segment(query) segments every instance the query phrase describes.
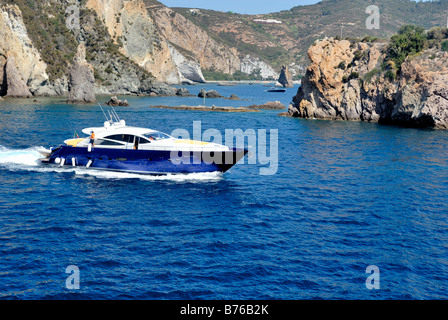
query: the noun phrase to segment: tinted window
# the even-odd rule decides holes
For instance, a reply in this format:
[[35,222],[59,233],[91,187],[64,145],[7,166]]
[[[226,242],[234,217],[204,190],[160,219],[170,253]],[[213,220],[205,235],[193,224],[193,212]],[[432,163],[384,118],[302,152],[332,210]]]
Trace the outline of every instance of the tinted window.
[[134,141],[134,136],[132,135],[120,134],[122,135],[113,135],[105,137],[107,139],[109,139],[124,142],[128,142],[133,143]]
[[171,137],[163,133],[159,132],[155,132],[153,133],[149,133],[142,135],[144,136],[150,140],[152,141],[159,140],[169,139]]
[[123,146],[123,144],[118,142],[103,140],[104,141],[100,141],[96,143],[97,145],[108,146]]
[[141,138],[140,136],[140,144],[148,144],[152,142],[148,140],[147,139],[143,138]]

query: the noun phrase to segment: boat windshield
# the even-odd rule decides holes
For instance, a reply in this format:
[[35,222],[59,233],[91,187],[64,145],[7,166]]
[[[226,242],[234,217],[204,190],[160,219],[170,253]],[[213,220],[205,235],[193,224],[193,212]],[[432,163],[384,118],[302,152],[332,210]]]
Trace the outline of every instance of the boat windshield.
[[168,135],[160,132],[150,132],[152,133],[147,133],[142,135],[152,141],[164,140],[167,139],[172,138]]

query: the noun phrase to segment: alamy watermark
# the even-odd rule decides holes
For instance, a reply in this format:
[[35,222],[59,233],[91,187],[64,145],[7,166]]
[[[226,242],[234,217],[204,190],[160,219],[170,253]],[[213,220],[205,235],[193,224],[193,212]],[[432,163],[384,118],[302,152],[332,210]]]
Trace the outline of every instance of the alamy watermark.
[[366,14],[370,14],[366,21],[366,27],[368,30],[372,30],[376,29],[376,30],[380,29],[380,11],[379,7],[374,5],[371,5],[366,8]]
[[380,288],[380,269],[375,265],[371,265],[367,267],[365,273],[370,274],[367,278],[365,284],[367,289],[370,290],[374,290],[372,289],[379,290]]
[[69,274],[71,274],[67,277],[66,282],[66,288],[70,290],[79,290],[80,288],[80,272],[79,268],[75,265],[71,265],[66,268],[65,272]]
[[80,9],[79,5],[71,4],[73,5],[69,5],[66,9],[65,12],[67,16],[66,21],[66,27],[71,31],[80,29]]
[[[261,165],[259,172],[260,175],[273,175],[277,173],[278,169],[278,129],[248,129],[244,131],[241,129],[225,129],[224,137],[220,130],[211,128],[202,132],[202,125],[201,121],[193,121],[193,136],[185,129],[175,129],[170,136],[186,141],[190,141],[192,148],[171,152],[170,156],[173,163],[179,165],[199,164],[203,163],[221,165],[247,164],[254,165]],[[228,151],[224,149],[220,148],[219,144],[228,147]],[[248,151],[247,156],[244,156],[244,150]]]

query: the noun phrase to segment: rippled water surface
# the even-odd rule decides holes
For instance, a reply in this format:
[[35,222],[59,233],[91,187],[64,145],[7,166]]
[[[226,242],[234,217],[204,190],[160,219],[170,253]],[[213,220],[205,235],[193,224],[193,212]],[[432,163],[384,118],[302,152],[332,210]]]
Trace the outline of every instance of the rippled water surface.
[[[169,133],[178,127],[193,132],[193,121],[201,121],[202,131],[213,127],[224,133],[224,129],[278,129],[278,172],[274,175],[260,176],[261,164],[240,164],[225,174],[196,174],[185,176],[150,177],[128,174],[97,172],[80,168],[70,169],[43,167],[37,164],[37,148],[55,146],[87,126],[101,126],[103,119],[100,107],[71,105],[52,99],[2,101],[0,107],[0,298],[5,299],[374,299],[447,299],[448,251],[448,132],[410,129],[374,124],[293,119],[277,116],[278,111],[265,111],[258,113],[232,113],[177,111],[147,108],[151,105],[201,105],[203,101],[197,98],[136,98],[128,98],[132,107],[116,109],[130,125],[149,127]],[[233,101],[220,99],[208,100],[206,104],[244,106],[278,100],[287,105],[297,88],[284,93],[266,93],[261,85],[226,87],[206,86],[228,96],[232,93],[249,100]],[[72,292],[66,288],[66,267],[74,264],[80,269],[80,289]],[[380,271],[380,290],[366,289],[366,267],[376,264]],[[194,94],[202,87],[187,87]]]

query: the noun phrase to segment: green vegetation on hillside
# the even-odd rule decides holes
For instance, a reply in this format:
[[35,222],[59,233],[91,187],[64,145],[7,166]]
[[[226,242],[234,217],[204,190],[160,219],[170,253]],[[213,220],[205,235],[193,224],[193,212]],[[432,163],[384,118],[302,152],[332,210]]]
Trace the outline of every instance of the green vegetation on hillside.
[[4,3],[18,5],[22,13],[27,32],[34,45],[38,50],[43,60],[47,65],[47,73],[51,82],[61,77],[69,75],[69,68],[77,51],[78,41],[84,41],[86,48],[86,60],[93,65],[95,78],[97,82],[107,86],[114,82],[118,82],[123,74],[134,73],[140,81],[150,80],[154,78],[151,74],[142,68],[119,52],[119,44],[114,43],[105,26],[94,11],[85,7],[87,0],[79,0],[80,10],[79,23],[80,29],[69,30],[66,25],[66,20],[70,14],[65,13],[68,5],[64,0],[54,1],[48,6],[48,0],[0,0],[0,4]]
[[405,25],[399,29],[398,34],[391,37],[390,43],[387,50],[387,55],[388,59],[394,62],[396,70],[399,72],[401,70],[401,66],[408,56],[414,55],[430,48],[437,48],[446,51],[446,41],[442,41],[448,38],[448,29],[437,27],[433,28],[427,32],[422,28],[414,25]]
[[48,66],[47,72],[51,81],[66,75],[68,71],[66,67],[72,60],[76,52],[76,49],[78,44],[73,34],[66,26],[65,8],[61,3],[55,2],[49,7],[46,0],[2,0],[2,2],[9,4],[18,5],[22,13],[23,19],[27,29],[28,34],[33,43],[39,51],[43,59]]
[[[412,24],[428,30],[434,27],[446,26],[448,14],[448,0],[419,2],[408,0],[324,0],[316,4],[299,6],[276,13],[261,15],[246,15],[233,13],[202,10],[198,13],[191,13],[185,8],[173,8],[178,12],[205,30],[216,40],[229,46],[237,48],[242,54],[252,54],[260,57],[275,68],[279,68],[284,64],[295,63],[303,66],[308,64],[307,51],[314,41],[325,37],[362,38],[366,37],[387,39],[397,33],[401,26]],[[370,15],[366,13],[366,8],[371,5],[377,5],[380,11],[380,30],[367,30],[366,21]],[[255,19],[272,19],[283,22],[281,24],[256,22]]]

